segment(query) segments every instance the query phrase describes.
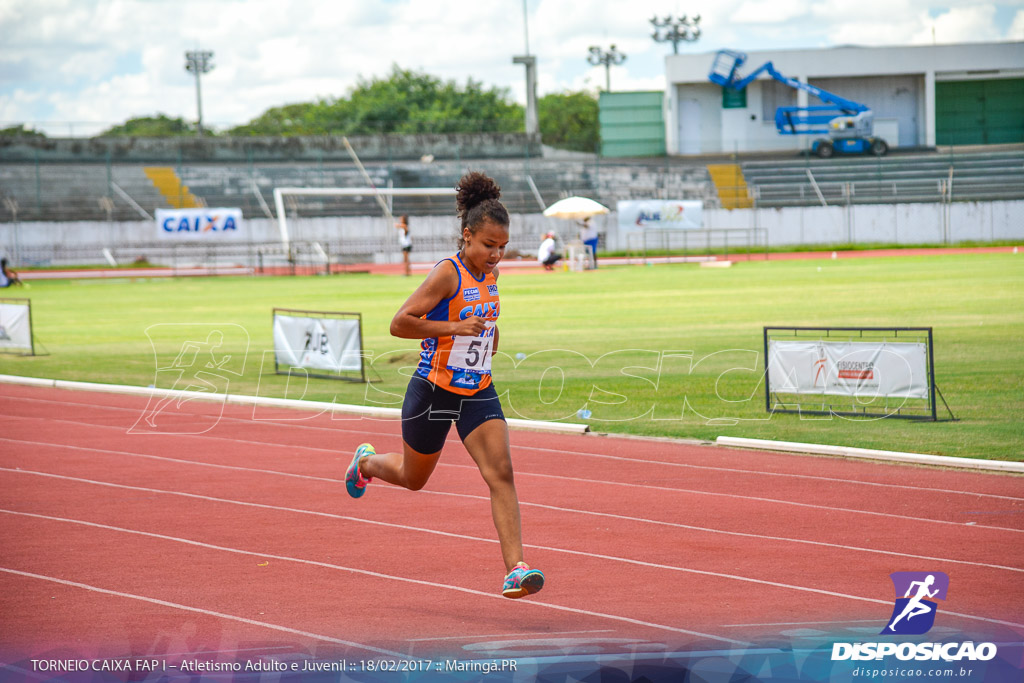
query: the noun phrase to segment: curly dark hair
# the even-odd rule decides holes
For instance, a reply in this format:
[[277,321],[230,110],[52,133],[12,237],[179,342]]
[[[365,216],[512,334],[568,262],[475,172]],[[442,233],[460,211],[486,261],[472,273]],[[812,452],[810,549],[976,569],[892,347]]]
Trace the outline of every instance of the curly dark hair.
[[499,225],[507,227],[510,222],[508,211],[500,201],[501,189],[492,178],[481,172],[469,172],[460,179],[456,187],[456,196],[457,214],[460,220],[459,248],[463,247],[462,230],[468,228],[473,235],[485,221],[489,220]]

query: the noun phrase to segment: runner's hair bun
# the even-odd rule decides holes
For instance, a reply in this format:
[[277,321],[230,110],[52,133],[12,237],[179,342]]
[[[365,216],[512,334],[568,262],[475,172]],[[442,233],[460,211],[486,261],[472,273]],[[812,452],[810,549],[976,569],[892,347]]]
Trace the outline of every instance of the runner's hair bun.
[[492,178],[481,172],[469,172],[460,179],[456,187],[456,194],[457,214],[460,219],[462,228],[478,226],[485,219],[490,220],[500,225],[509,226],[508,212],[499,200],[501,195],[501,189]]
[[456,188],[457,194],[456,199],[459,216],[463,217],[470,209],[488,199],[498,200],[502,194],[500,188],[492,178],[481,172],[469,172],[460,179]]

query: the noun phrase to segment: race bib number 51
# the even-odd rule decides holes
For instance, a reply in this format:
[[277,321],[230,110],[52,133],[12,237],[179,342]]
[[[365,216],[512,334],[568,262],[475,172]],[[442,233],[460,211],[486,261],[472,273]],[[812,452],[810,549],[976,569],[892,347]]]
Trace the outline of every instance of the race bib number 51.
[[[491,374],[491,364],[493,336],[478,337],[462,336],[455,336],[447,365],[448,369],[466,371],[483,374]],[[493,322],[488,321],[487,328],[493,327]]]

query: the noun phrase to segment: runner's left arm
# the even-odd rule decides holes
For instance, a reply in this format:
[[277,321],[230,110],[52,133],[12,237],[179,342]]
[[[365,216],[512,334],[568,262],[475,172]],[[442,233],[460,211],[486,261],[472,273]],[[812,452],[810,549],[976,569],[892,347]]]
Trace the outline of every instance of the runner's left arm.
[[[498,349],[499,335],[499,330],[495,321],[494,325],[494,329],[492,349],[492,356],[496,353]],[[499,270],[496,266],[492,272],[496,282],[500,274]]]

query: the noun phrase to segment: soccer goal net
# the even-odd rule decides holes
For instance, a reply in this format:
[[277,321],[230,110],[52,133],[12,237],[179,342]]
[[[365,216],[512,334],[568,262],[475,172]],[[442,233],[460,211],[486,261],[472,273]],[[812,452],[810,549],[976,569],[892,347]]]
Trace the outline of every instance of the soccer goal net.
[[394,227],[396,216],[406,214],[414,215],[450,212],[455,189],[451,187],[388,188],[368,187],[346,188],[278,187],[274,189],[275,208],[282,248],[289,254],[304,254],[313,259],[368,260],[378,262],[396,262],[401,260],[398,231]]

